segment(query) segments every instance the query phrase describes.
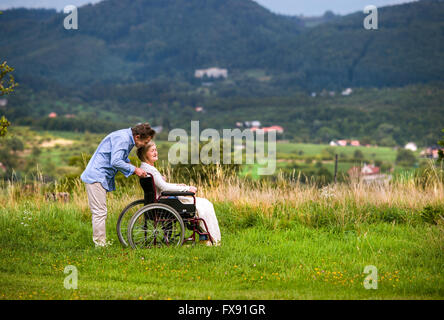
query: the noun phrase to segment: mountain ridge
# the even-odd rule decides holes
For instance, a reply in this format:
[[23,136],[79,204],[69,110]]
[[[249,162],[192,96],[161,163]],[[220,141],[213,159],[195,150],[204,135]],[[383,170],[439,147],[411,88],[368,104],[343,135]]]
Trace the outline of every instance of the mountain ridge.
[[192,78],[194,69],[215,66],[225,67],[231,70],[243,72],[250,69],[262,69],[276,78],[285,75],[286,81],[303,88],[316,90],[327,87],[369,86],[373,87],[396,86],[442,80],[443,69],[444,35],[441,31],[444,26],[441,18],[444,13],[444,2],[418,2],[380,8],[379,13],[379,30],[371,31],[365,30],[362,25],[365,14],[358,12],[350,15],[338,17],[315,27],[305,28],[298,22],[273,13],[251,0],[202,1],[194,0],[185,2],[178,0],[108,0],[92,5],[86,5],[79,8],[79,30],[63,30],[64,13],[55,13],[45,19],[41,17],[32,19],[32,13],[22,9],[21,18],[11,20],[10,15],[20,16],[16,10],[7,10],[0,18],[0,56],[16,68],[17,78],[37,77],[67,85],[87,85],[94,83],[146,82],[160,76]]

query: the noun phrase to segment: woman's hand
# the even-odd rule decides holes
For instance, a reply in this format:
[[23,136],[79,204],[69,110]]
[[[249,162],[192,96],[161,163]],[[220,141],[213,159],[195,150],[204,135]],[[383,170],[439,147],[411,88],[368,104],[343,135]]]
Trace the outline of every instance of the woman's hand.
[[197,188],[193,186],[190,186],[188,191],[191,192],[196,193],[197,192]]

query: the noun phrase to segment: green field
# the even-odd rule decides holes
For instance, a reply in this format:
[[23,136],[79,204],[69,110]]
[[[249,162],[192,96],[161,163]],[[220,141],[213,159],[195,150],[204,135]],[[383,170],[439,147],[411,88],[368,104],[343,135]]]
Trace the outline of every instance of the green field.
[[[91,239],[92,233],[89,213],[73,205],[61,205],[53,204],[40,206],[32,202],[23,202],[14,208],[0,209],[0,227],[3,231],[0,236],[0,299],[238,299],[444,299],[442,229],[428,224],[413,225],[382,222],[356,225],[353,229],[341,231],[331,227],[312,228],[295,222],[283,227],[272,227],[263,221],[246,219],[228,203],[216,203],[223,239],[222,247],[197,246],[146,250],[123,249],[118,242],[114,229],[119,206],[126,205],[115,198],[110,201],[113,209],[107,221],[108,237],[114,244],[106,249],[95,249]],[[65,266],[74,265],[78,271],[78,290],[68,290],[64,288]],[[364,268],[368,265],[376,266],[378,273],[378,288],[364,289]]]
[[[335,168],[334,155],[338,154],[338,177],[347,178],[347,171],[354,166],[360,166],[364,163],[370,164],[379,162],[383,165],[382,172],[388,174],[392,169],[395,174],[401,174],[412,171],[425,161],[419,157],[419,151],[414,154],[418,162],[413,166],[405,167],[396,164],[397,150],[392,148],[375,146],[369,147],[333,147],[321,144],[309,144],[282,142],[278,141],[276,148],[276,169],[275,176],[281,173],[296,176],[300,173],[308,176],[320,174],[319,169],[326,169],[330,174],[329,181],[331,181]],[[14,162],[16,166],[14,170],[24,176],[28,173],[35,173],[40,170],[44,175],[58,179],[67,175],[80,174],[80,168],[72,163],[74,158],[78,166],[78,159],[87,156],[92,155],[100,141],[107,134],[99,134],[53,131],[34,131],[27,127],[15,127],[10,130],[9,140],[13,136],[23,141],[25,150],[14,155],[19,156],[22,160]],[[162,140],[157,140],[160,160],[167,162],[169,147],[174,143]],[[257,175],[258,164],[253,165],[244,165],[241,169],[241,175],[257,179],[261,178]],[[33,148],[38,148],[40,151],[38,155],[33,155]],[[355,151],[361,152],[361,158],[355,159]],[[130,154],[136,159],[135,150]],[[43,143],[51,145],[43,148]],[[206,144],[202,141],[201,145]],[[56,142],[61,139],[60,143]]]
[[[378,160],[394,162],[396,158],[396,152],[393,148],[385,147],[367,147],[363,146],[359,147],[349,146],[344,147],[339,146],[333,147],[335,151],[338,155],[343,155],[351,157],[356,150],[361,150],[365,158],[371,160]],[[300,151],[302,151],[304,156],[315,156],[321,153],[326,148],[332,147],[328,145],[317,144],[287,143],[277,143],[277,153],[290,154],[296,154]]]

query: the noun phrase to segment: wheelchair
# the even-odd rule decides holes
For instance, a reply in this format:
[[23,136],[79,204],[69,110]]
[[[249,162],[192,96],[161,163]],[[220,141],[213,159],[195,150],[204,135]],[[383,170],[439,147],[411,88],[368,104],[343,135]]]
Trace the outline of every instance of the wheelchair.
[[[148,248],[168,246],[180,246],[188,242],[196,243],[196,235],[205,235],[213,244],[213,240],[209,232],[205,220],[196,216],[196,201],[195,194],[191,192],[163,192],[158,196],[156,193],[156,189],[153,176],[149,173],[147,178],[140,178],[140,184],[144,192],[144,198],[131,203],[123,209],[118,218],[117,223],[117,233],[120,243],[125,247],[129,246],[135,249],[140,248]],[[194,200],[192,204],[187,204],[183,203],[176,197],[181,196],[192,196]],[[186,230],[191,231],[191,235],[185,237]],[[204,230],[199,227],[200,222],[203,222]]]

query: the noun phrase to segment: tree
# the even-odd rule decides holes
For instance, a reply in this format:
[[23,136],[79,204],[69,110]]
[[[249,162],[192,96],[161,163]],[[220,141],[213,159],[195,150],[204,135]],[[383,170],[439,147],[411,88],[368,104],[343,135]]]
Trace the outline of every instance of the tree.
[[360,150],[355,150],[354,154],[353,155],[354,159],[364,160],[362,159],[364,159],[364,155],[362,151]]
[[[15,69],[9,66],[8,66],[6,61],[4,61],[0,66],[0,96],[3,95],[11,93],[18,84],[19,83],[16,83],[13,75],[11,74],[14,70]],[[7,80],[3,79],[7,76],[10,78]],[[6,80],[6,85],[5,83]]]
[[[4,61],[0,66],[0,96],[5,95],[11,93],[18,84],[19,83],[16,83],[14,78],[11,73],[15,69],[7,65],[6,61]],[[7,129],[10,124],[10,123],[3,115],[0,119],[0,137],[5,136],[7,132]],[[7,76],[9,76],[9,80],[4,84],[5,80],[3,79]]]
[[415,154],[410,150],[404,149],[398,149],[396,160],[396,163],[405,166],[412,166],[417,162]]
[[8,148],[14,152],[15,153],[18,151],[23,151],[24,149],[24,145],[21,139],[20,139],[16,137],[11,137],[13,138],[8,139],[6,144]]
[[8,126],[10,125],[10,123],[3,115],[0,119],[0,137],[2,137],[6,135]]
[[[438,161],[440,161],[440,162],[444,160],[444,153],[442,149],[438,151],[439,157]],[[442,137],[442,140],[438,141],[438,144],[443,147],[444,147],[444,137]],[[444,134],[444,129],[442,131]]]

